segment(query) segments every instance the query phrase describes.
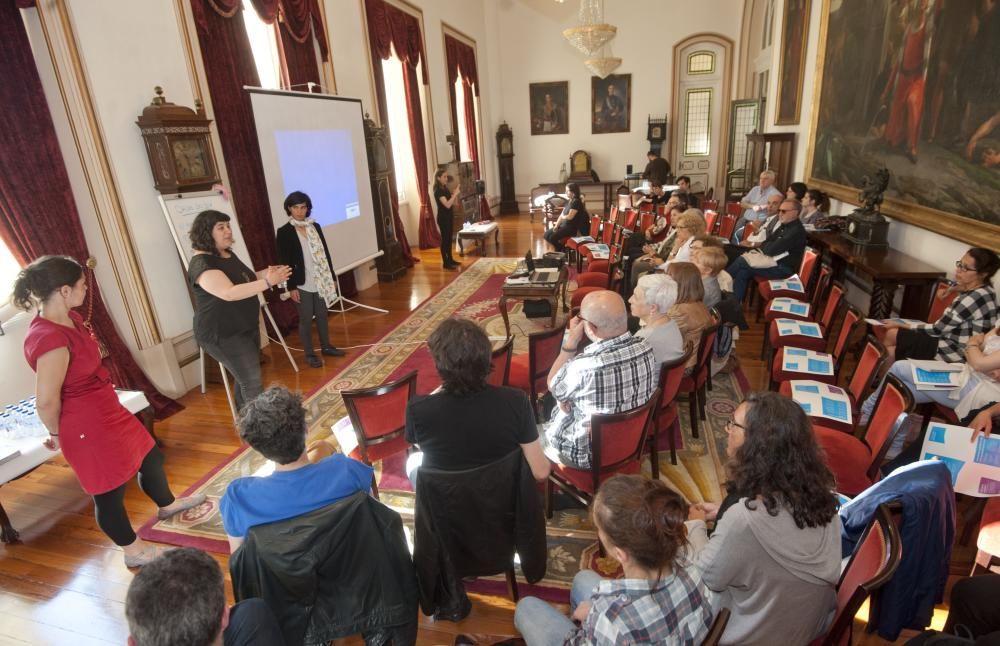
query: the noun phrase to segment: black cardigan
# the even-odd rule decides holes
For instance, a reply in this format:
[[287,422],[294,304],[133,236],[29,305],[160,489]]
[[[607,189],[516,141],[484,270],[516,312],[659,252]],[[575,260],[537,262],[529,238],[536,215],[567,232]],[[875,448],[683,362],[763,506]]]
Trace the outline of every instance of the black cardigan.
[[[276,230],[276,236],[278,263],[291,266],[292,272],[287,282],[288,289],[295,289],[305,282],[304,258],[298,234],[291,223],[287,223]],[[314,221],[313,225],[318,233],[324,249],[331,274],[335,274],[326,240],[319,225]]]

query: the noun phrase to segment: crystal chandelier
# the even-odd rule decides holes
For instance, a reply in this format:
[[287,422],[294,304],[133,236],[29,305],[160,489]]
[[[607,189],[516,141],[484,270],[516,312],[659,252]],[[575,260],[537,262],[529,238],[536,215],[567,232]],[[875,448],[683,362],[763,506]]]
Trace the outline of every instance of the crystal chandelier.
[[602,48],[600,53],[601,55],[585,59],[584,64],[595,75],[602,79],[606,77],[619,67],[622,62],[622,58],[610,56],[606,48]]
[[576,27],[568,28],[562,32],[566,39],[584,54],[592,56],[597,52],[616,35],[617,27],[604,22],[601,0],[581,0],[579,15],[579,23]]

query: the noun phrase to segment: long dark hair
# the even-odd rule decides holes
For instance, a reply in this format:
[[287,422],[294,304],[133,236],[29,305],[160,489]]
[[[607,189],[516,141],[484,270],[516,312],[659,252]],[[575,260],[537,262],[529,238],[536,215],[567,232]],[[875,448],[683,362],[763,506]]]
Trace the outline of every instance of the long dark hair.
[[826,193],[818,189],[813,188],[807,190],[806,193],[813,201],[819,211],[828,212],[830,205],[829,199]]
[[215,255],[220,255],[213,238],[212,233],[215,225],[220,222],[229,222],[231,218],[227,214],[214,210],[206,210],[199,213],[195,218],[189,231],[189,237],[191,244],[193,250],[211,253]]
[[35,309],[39,303],[44,301],[55,291],[64,286],[74,286],[83,275],[83,268],[76,260],[68,256],[46,255],[37,259],[22,269],[15,280],[10,301],[18,308],[27,311]]
[[492,348],[488,337],[481,327],[468,319],[458,318],[450,318],[441,322],[428,339],[428,345],[437,370],[443,382],[443,389],[450,394],[461,396],[482,390],[486,385],[486,380],[492,369]]
[[573,198],[579,199],[581,202],[584,201],[578,184],[574,182],[566,183],[566,190],[572,194],[571,202]]
[[813,434],[811,423],[799,404],[787,397],[771,392],[754,392],[746,398],[747,409],[744,424],[745,439],[728,464],[729,481],[726,486],[729,493],[746,498],[746,507],[754,510],[759,496],[770,516],[777,516],[780,507],[787,508],[799,528],[824,526],[837,514],[834,494],[835,480],[823,457]]
[[797,199],[800,200],[803,198],[806,193],[808,188],[806,184],[797,180],[796,182],[792,182],[789,186],[789,190],[791,190]]
[[607,536],[613,544],[629,553],[639,565],[648,570],[662,570],[666,565],[675,570],[681,549],[687,542],[684,522],[688,514],[688,505],[678,493],[669,488],[661,480],[653,480],[637,475],[616,475],[602,483],[592,503],[592,515],[595,523]]

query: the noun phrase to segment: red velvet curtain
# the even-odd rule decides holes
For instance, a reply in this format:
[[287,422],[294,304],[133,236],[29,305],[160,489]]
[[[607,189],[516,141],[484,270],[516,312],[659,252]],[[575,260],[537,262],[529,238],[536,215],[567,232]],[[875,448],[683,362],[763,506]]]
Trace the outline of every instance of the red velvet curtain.
[[420,203],[419,226],[419,245],[421,249],[440,247],[441,239],[430,204],[430,197],[428,193],[429,181],[427,167],[427,157],[417,74],[414,66],[404,65],[404,87],[408,109],[409,131]]
[[322,86],[319,70],[316,60],[313,44],[311,37],[303,42],[298,42],[290,33],[285,22],[280,22],[277,28],[281,52],[287,74],[287,82],[289,89],[297,91],[308,91],[307,83],[312,82]]
[[[277,263],[274,227],[267,194],[252,110],[248,94],[243,90],[244,86],[260,86],[244,23],[240,0],[190,0],[198,28],[201,52],[212,101],[214,119],[217,126],[240,227],[254,267],[263,268]],[[277,290],[267,290],[266,295],[271,312],[282,330],[290,330],[296,324],[297,312],[291,301],[279,301]]]
[[[90,257],[51,117],[18,6],[28,6],[27,0],[20,0],[17,6],[11,2],[0,2],[0,69],[4,70],[4,79],[0,86],[0,236],[22,266],[42,255],[59,254],[72,256],[83,264]],[[121,387],[144,392],[161,420],[184,407],[159,393],[139,368],[117,331],[103,301],[99,285],[87,269],[91,307],[89,321],[93,331],[110,353],[104,362],[115,384]]]
[[[478,180],[482,178],[478,154],[478,139],[473,95],[479,96],[479,87],[475,50],[469,45],[451,36],[446,34],[445,39],[446,61],[449,78],[449,90],[451,97],[453,119],[457,125],[458,113],[457,98],[454,87],[457,80],[461,75],[464,98],[463,112],[466,126],[467,145],[475,176]],[[484,219],[492,219],[489,207],[484,195],[480,197],[480,216]]]

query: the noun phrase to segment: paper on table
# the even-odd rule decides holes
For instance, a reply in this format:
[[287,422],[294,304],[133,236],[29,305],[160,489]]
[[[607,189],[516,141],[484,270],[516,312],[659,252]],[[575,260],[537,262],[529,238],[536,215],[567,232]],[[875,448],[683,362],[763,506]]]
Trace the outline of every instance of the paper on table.
[[807,414],[814,417],[819,417],[848,424],[853,424],[853,417],[850,399],[844,390],[838,387],[811,380],[794,380],[790,382],[793,399],[800,404]]
[[795,372],[829,376],[833,376],[833,360],[830,354],[786,346],[783,355],[782,370],[788,372]]
[[933,422],[929,425],[921,450],[921,459],[938,459],[946,465],[951,473],[954,492],[980,497],[1000,494],[1000,438],[979,436],[975,442],[970,442],[972,428],[943,424]]

